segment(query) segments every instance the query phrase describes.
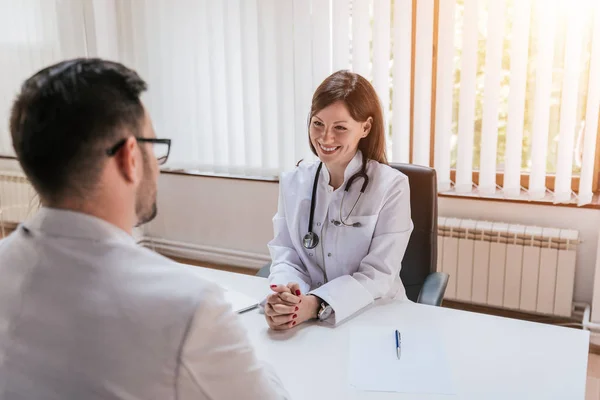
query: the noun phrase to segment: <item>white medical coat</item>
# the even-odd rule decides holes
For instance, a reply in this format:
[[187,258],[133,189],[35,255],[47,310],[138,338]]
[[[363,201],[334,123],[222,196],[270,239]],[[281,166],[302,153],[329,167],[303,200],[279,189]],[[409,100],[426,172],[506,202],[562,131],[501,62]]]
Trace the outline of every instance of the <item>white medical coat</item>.
[[335,324],[339,323],[380,298],[393,298],[406,299],[405,291],[399,276],[402,261],[413,227],[411,217],[409,181],[405,175],[387,165],[369,159],[366,170],[370,182],[351,215],[347,216],[358,197],[363,182],[360,178],[354,181],[343,202],[342,217],[348,226],[359,221],[361,227],[335,226],[332,221],[339,220],[346,181],[362,167],[362,155],[359,150],[347,167],[344,176],[344,183],[335,191],[329,184],[329,174],[325,165],[321,168],[312,230],[321,238],[315,249],[305,249],[301,242],[308,228],[313,183],[319,162],[300,165],[290,172],[281,175],[278,212],[273,218],[274,228],[274,238],[268,244],[272,262],[269,284],[298,283],[303,294],[312,293],[327,302],[335,311],[328,322]]

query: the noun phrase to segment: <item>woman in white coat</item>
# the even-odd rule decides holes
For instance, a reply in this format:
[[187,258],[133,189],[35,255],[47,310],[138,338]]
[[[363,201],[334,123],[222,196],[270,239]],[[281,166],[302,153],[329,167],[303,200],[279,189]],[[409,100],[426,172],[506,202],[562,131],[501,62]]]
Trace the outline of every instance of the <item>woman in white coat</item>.
[[318,88],[313,96],[309,122],[309,141],[311,149],[320,159],[314,163],[303,163],[281,177],[278,211],[273,220],[275,236],[269,245],[272,262],[269,279],[273,293],[266,299],[265,316],[270,327],[277,330],[288,329],[308,320],[317,318],[336,325],[381,297],[406,299],[405,291],[399,276],[402,261],[413,227],[411,219],[409,182],[406,176],[389,166],[386,161],[384,118],[379,100],[373,86],[360,75],[346,71],[339,71],[328,77]]

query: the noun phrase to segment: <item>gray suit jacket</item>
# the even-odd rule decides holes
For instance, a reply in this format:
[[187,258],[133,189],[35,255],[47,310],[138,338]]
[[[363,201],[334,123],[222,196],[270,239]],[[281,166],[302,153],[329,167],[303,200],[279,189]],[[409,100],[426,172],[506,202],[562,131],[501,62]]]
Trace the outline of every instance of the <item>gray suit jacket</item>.
[[241,326],[218,287],[199,278],[193,268],[180,265],[137,245],[129,235],[109,223],[84,214],[45,208],[10,236],[0,242],[0,400],[35,399],[270,399],[288,398],[277,378],[258,362]]

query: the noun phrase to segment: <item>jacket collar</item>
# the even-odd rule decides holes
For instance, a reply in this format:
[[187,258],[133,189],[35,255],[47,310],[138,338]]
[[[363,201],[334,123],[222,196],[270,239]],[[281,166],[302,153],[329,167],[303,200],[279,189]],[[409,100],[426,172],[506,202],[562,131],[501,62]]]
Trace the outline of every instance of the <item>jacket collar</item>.
[[34,231],[38,231],[50,236],[85,239],[96,241],[110,241],[129,242],[135,244],[134,238],[126,232],[108,222],[93,216],[79,212],[45,207],[42,207],[33,217],[23,224],[24,228]]

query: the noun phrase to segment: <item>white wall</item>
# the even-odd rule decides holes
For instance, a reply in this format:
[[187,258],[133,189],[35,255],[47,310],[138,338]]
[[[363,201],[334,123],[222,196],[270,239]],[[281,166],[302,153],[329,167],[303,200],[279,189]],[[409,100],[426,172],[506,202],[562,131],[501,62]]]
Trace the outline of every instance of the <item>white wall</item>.
[[[254,260],[268,260],[267,243],[272,237],[272,217],[277,209],[278,183],[246,181],[219,178],[162,174],[159,184],[159,214],[156,220],[146,228],[146,233],[152,237],[176,241],[189,248],[196,246],[204,250],[213,248],[218,252],[237,251],[246,253]],[[596,254],[600,224],[600,211],[596,210],[472,200],[441,197],[439,201],[439,213],[443,216],[503,221],[544,226],[577,229],[584,243],[579,246],[575,286],[575,300],[592,303]]]
[[220,178],[162,174],[159,181],[158,208],[157,218],[146,227],[146,234],[155,239],[158,248],[164,240],[177,242],[170,244],[181,248],[177,255],[191,257],[197,255],[207,261],[219,263],[219,257],[213,257],[210,253],[221,254],[234,257],[221,260],[232,265],[259,267],[265,264],[269,259],[266,245],[273,235],[271,220],[277,209],[278,182],[236,180]]
[[10,159],[0,159],[0,171],[4,170],[5,171],[21,171],[21,170],[20,166],[16,160]]

